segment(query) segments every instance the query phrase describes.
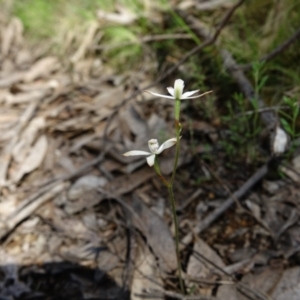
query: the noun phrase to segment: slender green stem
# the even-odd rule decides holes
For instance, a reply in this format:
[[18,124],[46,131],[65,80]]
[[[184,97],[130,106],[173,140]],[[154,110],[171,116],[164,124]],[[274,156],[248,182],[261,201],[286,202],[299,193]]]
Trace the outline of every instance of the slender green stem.
[[165,184],[168,189],[170,186],[170,184],[161,173],[158,162],[157,157],[155,157],[154,166],[154,168],[161,181]]
[[184,286],[182,276],[181,264],[180,259],[179,239],[179,228],[178,221],[176,213],[175,199],[174,198],[173,185],[169,185],[168,190],[169,193],[172,210],[173,217],[175,228],[175,237],[176,253],[177,261],[178,275],[180,287],[182,293],[185,294]]
[[177,139],[175,157],[173,169],[171,180],[171,185],[173,186],[175,178],[178,163],[180,148],[180,134],[182,127],[179,120],[180,120],[180,107],[181,101],[180,99],[176,99],[175,102],[175,121],[176,139]]
[[175,104],[175,120],[176,140],[177,138],[175,157],[174,163],[173,170],[170,183],[168,187],[168,191],[169,193],[172,211],[173,218],[175,229],[175,239],[176,253],[177,259],[178,275],[180,287],[182,293],[185,294],[184,286],[182,276],[181,264],[180,260],[179,237],[179,226],[176,212],[176,208],[173,187],[178,163],[180,148],[180,139],[181,125],[179,121],[180,115],[180,99],[176,99]]
[[177,142],[176,145],[176,151],[175,158],[172,175],[170,183],[167,181],[161,173],[158,162],[157,157],[155,157],[154,168],[159,177],[168,189],[170,200],[173,218],[175,229],[175,243],[177,263],[178,275],[181,292],[185,295],[184,282],[183,284],[181,265],[180,257],[179,240],[179,228],[178,221],[176,213],[176,208],[174,194],[173,186],[177,168],[180,149],[180,140],[181,124],[179,123],[180,111],[180,100],[178,99],[175,103],[175,125]]
[[[180,109],[181,101],[180,99],[176,99],[175,102],[175,122],[176,120],[179,124],[180,118]],[[176,130],[177,132],[177,127]]]
[[173,186],[176,174],[178,164],[180,148],[180,140],[181,124],[176,120],[175,119],[176,135],[177,142],[176,143],[175,158],[174,162],[172,175],[171,178],[171,185]]

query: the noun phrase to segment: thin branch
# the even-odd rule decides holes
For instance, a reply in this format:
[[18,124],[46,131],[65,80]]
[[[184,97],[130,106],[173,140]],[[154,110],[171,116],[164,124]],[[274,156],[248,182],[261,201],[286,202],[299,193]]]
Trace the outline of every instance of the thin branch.
[[246,0],[240,0],[237,4],[233,6],[227,11],[213,35],[208,37],[207,38],[203,43],[195,47],[184,56],[179,62],[164,73],[160,78],[155,81],[155,85],[167,77],[175,71],[180,66],[184,63],[192,56],[197,53],[204,48],[208,46],[213,44],[216,41],[222,30],[226,25],[237,8],[241,6]]
[[203,43],[195,47],[190,51],[175,65],[169,69],[161,76],[151,84],[147,86],[141,90],[139,90],[123,100],[115,109],[109,117],[106,124],[104,132],[104,141],[108,141],[108,129],[111,122],[114,117],[122,106],[123,106],[130,100],[141,94],[143,90],[151,88],[166,78],[176,70],[192,56],[197,53],[204,48],[212,44],[216,41],[222,30],[226,25],[237,8],[241,6],[246,0],[240,0],[237,4],[231,7],[225,14],[214,34],[206,39]]
[[[220,49],[220,54],[222,58],[225,69],[229,72],[232,77],[238,84],[241,90],[249,101],[256,105],[256,100],[258,104],[258,108],[265,108],[266,106],[263,100],[257,93],[251,83],[245,75],[242,69],[240,69],[237,63],[230,52],[225,49]],[[190,23],[192,23],[196,33],[200,38],[210,38],[212,34],[210,30],[206,28],[195,18],[191,16],[184,16],[186,20]],[[265,125],[269,129],[273,129],[279,122],[278,118],[274,112],[269,110],[261,112],[261,118]]]
[[[188,233],[183,239],[182,242],[185,245],[189,244],[193,239],[193,234],[198,234],[207,228],[223,214],[232,206],[235,202],[233,197],[229,197],[228,199],[223,202],[220,206],[215,209],[206,217],[194,227],[193,232]],[[238,190],[233,193],[234,197],[238,198],[238,199],[242,197],[256,184],[267,174],[268,170],[268,166],[272,159],[271,159],[253,174]]]
[[166,40],[186,39],[192,39],[191,35],[189,34],[161,34],[163,35],[159,35],[145,36],[141,38],[134,41],[127,42],[116,44],[106,45],[102,45],[94,46],[93,49],[96,50],[109,50],[123,47],[133,45],[137,45],[139,44],[152,42]]
[[[300,37],[300,28],[298,28],[294,34],[277,47],[274,50],[267,54],[263,56],[258,60],[261,62],[265,62],[270,60],[277,56],[284,51],[287,50],[290,45]],[[248,63],[250,64],[238,65],[237,68],[244,70],[248,70],[252,68],[252,63]]]

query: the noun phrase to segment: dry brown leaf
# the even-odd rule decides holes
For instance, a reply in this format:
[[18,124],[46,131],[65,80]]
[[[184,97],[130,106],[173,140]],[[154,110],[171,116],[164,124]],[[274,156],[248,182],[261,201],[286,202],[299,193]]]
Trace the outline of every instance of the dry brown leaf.
[[[215,274],[222,274],[214,265],[218,266],[218,267],[223,269],[226,266],[220,257],[209,245],[199,238],[194,245],[193,253],[190,258],[188,263],[187,272],[188,275],[194,278],[211,279],[213,278]],[[201,291],[207,295],[211,295],[212,290],[215,286],[208,286],[205,291],[203,290]],[[213,264],[209,263],[208,261],[212,262]]]
[[7,171],[11,161],[12,153],[13,149],[18,141],[20,132],[21,132],[31,118],[36,109],[38,103],[34,102],[29,105],[28,105],[26,109],[20,117],[19,116],[18,124],[13,128],[14,134],[11,139],[2,151],[0,159],[0,186],[2,186],[6,185],[6,183]]
[[26,82],[30,82],[38,78],[47,76],[53,72],[59,69],[60,65],[58,59],[55,57],[46,57],[37,61],[24,76],[24,81]]
[[95,255],[91,250],[92,247],[96,247],[93,245],[89,244],[85,244],[83,245],[77,245],[73,246],[68,249],[63,249],[65,250],[61,251],[60,255],[67,260],[72,262],[76,262],[81,263],[86,260],[93,260],[95,259]]
[[130,11],[130,10],[123,6],[119,5],[118,6],[118,13],[110,13],[106,11],[100,10],[97,11],[97,16],[100,21],[106,21],[113,22],[118,24],[127,25],[131,24],[136,20],[137,16]]
[[26,73],[24,72],[19,71],[19,72],[13,74],[7,77],[3,78],[0,79],[0,88],[3,88],[11,86],[11,85],[20,81],[23,80],[24,77]]
[[15,69],[15,66],[13,62],[10,58],[6,58],[1,65],[1,71],[0,73],[1,77],[6,77],[8,75],[13,73]]
[[143,116],[142,117],[132,104],[129,104],[119,112],[119,118],[121,125],[121,129],[125,131],[123,133],[124,137],[127,132],[126,128],[129,128],[130,132],[134,134],[136,137],[136,141],[148,141],[149,132],[147,124]]
[[97,258],[98,268],[106,272],[108,272],[115,268],[120,264],[120,258],[113,252],[107,250],[103,250]]
[[147,168],[140,170],[136,172],[131,175],[125,175],[118,177],[118,180],[113,181],[106,184],[104,188],[106,191],[114,193],[116,195],[120,195],[131,192],[132,191],[137,187],[146,182],[151,178],[155,176],[155,172],[154,171],[148,167]]
[[23,162],[18,166],[16,171],[11,175],[11,180],[16,183],[26,174],[27,174],[39,167],[39,166],[42,162],[45,156],[47,150],[48,144],[47,139],[45,135],[42,135],[36,142],[30,150],[27,156]]
[[298,266],[285,270],[285,272],[284,273],[272,294],[272,297],[276,300],[299,300],[300,298],[300,267]]
[[20,93],[15,95],[10,93],[6,95],[5,100],[6,103],[10,105],[19,104],[21,104],[31,102],[38,100],[39,100],[45,97],[49,91],[47,90],[34,90],[36,91],[32,91],[24,93]]
[[[148,250],[143,251],[135,261],[135,269],[133,275],[133,279],[131,287],[131,295],[130,300],[140,300],[141,298],[139,294],[150,292],[154,290],[161,290],[163,286],[163,283],[157,268],[156,260],[152,253],[150,252],[148,248],[144,248]],[[157,299],[162,299],[164,298],[150,297],[146,298],[152,300]]]
[[256,219],[261,220],[261,211],[260,206],[253,201],[252,201],[249,199],[248,198],[245,202],[245,203]]
[[18,67],[23,69],[31,64],[32,62],[33,57],[28,49],[20,49],[17,53],[16,55],[15,62]]
[[122,102],[124,97],[124,86],[118,86],[120,87],[108,88],[95,97],[93,101],[96,109],[96,113],[100,113],[101,115],[101,110],[104,108],[108,108],[112,109],[114,108]]
[[[169,154],[172,150],[173,149],[167,149],[162,155],[162,156],[166,156],[168,155],[170,157],[163,157],[159,158],[161,172],[163,175],[167,175],[171,173],[172,173],[174,166],[174,156]],[[178,167],[179,167],[190,162],[192,157],[191,156],[189,153],[184,153],[184,149],[182,149],[180,155],[178,162]],[[173,150],[174,152],[174,147]]]
[[85,194],[90,192],[93,190],[97,190],[97,188],[102,187],[107,183],[107,181],[104,177],[100,177],[93,175],[86,175],[84,176],[79,178],[70,188],[68,192],[68,198],[73,201],[80,198],[81,197]]
[[3,220],[8,216],[15,211],[16,208],[18,203],[18,199],[14,196],[16,195],[9,195],[11,196],[7,196],[3,199],[1,199],[0,206],[0,219]]
[[94,140],[98,137],[98,135],[93,133],[94,134],[86,134],[74,139],[73,138],[72,144],[70,148],[70,153],[74,153],[81,149],[83,147],[88,143]]
[[240,300],[241,300],[239,293],[238,293],[234,284],[224,284],[219,287],[217,293],[217,299]]
[[[133,221],[136,227],[143,232],[147,239],[147,241],[151,247],[153,251],[158,258],[159,264],[161,268],[164,272],[171,272],[176,269],[177,263],[174,240],[172,236],[171,232],[169,228],[162,218],[161,218],[146,206],[135,194],[132,198],[131,203],[132,207],[139,217],[139,221],[134,218],[133,217]],[[144,222],[143,223],[142,229],[140,222]]]
[[147,122],[149,129],[150,134],[153,138],[157,138],[163,135],[168,136],[167,128],[167,124],[165,120],[157,115],[158,114],[153,113],[151,115],[147,121]]
[[21,22],[18,18],[13,18],[6,28],[5,27],[2,31],[1,38],[2,43],[1,44],[1,52],[3,56],[4,57],[8,55],[11,48],[14,42],[19,46],[22,43],[23,26]]
[[37,136],[38,132],[44,128],[46,123],[45,124],[45,119],[42,117],[37,117],[32,120],[22,134],[21,138],[18,142],[13,149],[12,154],[15,162],[20,163],[24,160],[30,150],[30,148],[32,145]]
[[93,123],[90,121],[92,121],[89,115],[88,114],[85,114],[81,115],[77,116],[79,117],[75,117],[68,119],[67,120],[57,124],[55,127],[56,130],[63,131],[68,131],[79,130],[81,131],[89,129],[93,127]]
[[[273,291],[276,286],[282,275],[283,271],[281,268],[276,269],[270,268],[266,268],[263,272],[254,274],[250,273],[244,276],[242,280],[242,284],[241,288],[239,285],[239,290],[241,290],[243,294],[240,294],[240,298],[238,299],[245,300],[250,298],[243,295],[244,294],[249,295],[252,299],[254,295],[252,291],[254,291],[260,294],[269,295]],[[247,286],[247,289],[243,288],[243,286]],[[284,299],[288,299],[290,298],[286,298]]]

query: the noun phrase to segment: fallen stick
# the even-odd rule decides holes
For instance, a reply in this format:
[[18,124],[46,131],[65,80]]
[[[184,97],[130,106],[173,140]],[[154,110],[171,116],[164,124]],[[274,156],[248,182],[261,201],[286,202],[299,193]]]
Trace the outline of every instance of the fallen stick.
[[[299,38],[300,38],[300,28],[298,28],[293,35],[286,40],[269,53],[263,56],[259,59],[260,62],[264,62],[268,61],[272,59],[284,51],[289,48],[290,45]],[[250,63],[251,64],[239,65],[238,67],[243,70],[248,70],[252,68],[252,64]]]
[[212,211],[212,212],[193,228],[192,232],[188,233],[182,240],[183,248],[193,240],[193,235],[198,234],[211,225],[214,221],[231,207],[235,203],[234,198],[238,199],[242,197],[256,184],[267,174],[268,170],[268,166],[272,160],[271,158],[270,160],[253,174],[237,191],[233,193],[233,197],[230,197],[226,200],[218,207]]
[[[221,48],[219,52],[222,58],[225,69],[229,72],[232,77],[237,83],[244,94],[249,102],[258,101],[258,109],[263,109],[260,113],[260,117],[265,125],[269,130],[273,129],[280,124],[277,115],[271,110],[263,110],[266,106],[264,100],[260,96],[256,94],[254,89],[251,83],[245,75],[243,70],[237,63],[229,51]],[[189,24],[197,36],[202,39],[206,39],[210,38],[214,33],[202,23],[198,21],[195,17],[188,15],[182,12],[178,12],[183,19]],[[221,43],[218,43],[219,48]]]
[[[238,65],[232,56],[230,52],[225,49],[220,49],[220,53],[223,59],[224,65],[227,70],[238,84],[241,90],[250,102],[257,100],[259,108],[265,108],[266,106],[263,100],[260,96],[256,94],[254,89],[252,85],[244,73],[238,66]],[[270,130],[275,128],[279,121],[274,111],[270,110],[261,111],[260,116],[262,120],[266,127]]]

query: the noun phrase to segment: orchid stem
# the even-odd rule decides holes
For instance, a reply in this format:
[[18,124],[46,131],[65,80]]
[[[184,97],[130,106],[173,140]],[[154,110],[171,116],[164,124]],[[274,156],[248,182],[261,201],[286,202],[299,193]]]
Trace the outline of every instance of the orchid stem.
[[182,294],[185,294],[185,291],[182,276],[181,263],[180,259],[179,238],[179,226],[176,211],[176,207],[173,187],[178,163],[180,148],[180,139],[181,125],[179,121],[180,115],[180,99],[176,99],[175,106],[175,120],[176,140],[177,138],[176,147],[175,158],[174,163],[173,170],[170,183],[168,187],[168,191],[169,193],[172,211],[173,218],[175,229],[175,241],[177,261],[178,275],[180,287]]
[[168,190],[169,193],[172,210],[173,219],[175,227],[175,239],[176,251],[177,263],[178,275],[180,287],[182,294],[185,294],[184,286],[182,276],[181,263],[180,258],[179,239],[179,230],[178,221],[176,213],[175,199],[174,198],[173,185],[169,185]]
[[161,173],[158,162],[157,157],[155,157],[154,166],[154,168],[161,181],[165,184],[168,189],[169,189],[170,185],[170,184]]

